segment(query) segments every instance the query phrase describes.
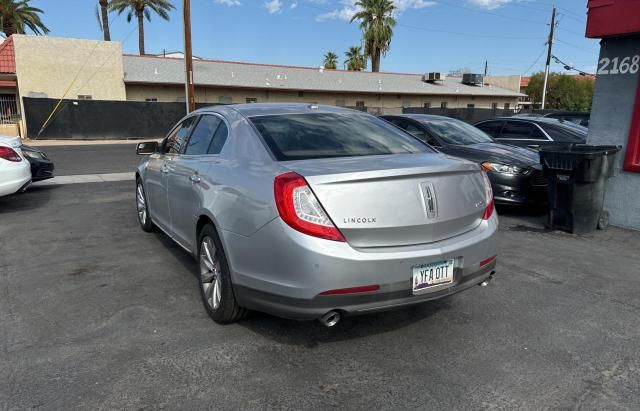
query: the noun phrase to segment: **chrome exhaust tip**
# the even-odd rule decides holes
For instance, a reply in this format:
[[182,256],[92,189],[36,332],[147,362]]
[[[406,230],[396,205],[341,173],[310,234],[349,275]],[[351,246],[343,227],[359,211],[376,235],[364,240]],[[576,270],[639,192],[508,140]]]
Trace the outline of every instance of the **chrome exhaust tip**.
[[491,273],[489,277],[480,283],[479,286],[484,287],[488,286],[490,282],[493,278],[493,273]]
[[334,326],[340,321],[341,317],[340,313],[332,310],[328,312],[319,318],[319,322],[325,326],[325,327],[330,328]]

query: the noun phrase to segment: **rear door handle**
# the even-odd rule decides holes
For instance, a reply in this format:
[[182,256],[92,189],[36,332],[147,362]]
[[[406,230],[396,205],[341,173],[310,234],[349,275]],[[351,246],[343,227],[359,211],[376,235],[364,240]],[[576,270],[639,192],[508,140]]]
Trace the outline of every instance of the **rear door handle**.
[[189,177],[189,180],[194,183],[199,183],[201,182],[201,178],[198,174],[194,174]]

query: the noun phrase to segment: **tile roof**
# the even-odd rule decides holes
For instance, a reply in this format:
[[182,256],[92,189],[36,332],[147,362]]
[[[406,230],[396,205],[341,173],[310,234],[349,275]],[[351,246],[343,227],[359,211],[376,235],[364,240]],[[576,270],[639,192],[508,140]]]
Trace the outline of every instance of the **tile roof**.
[[13,39],[11,36],[5,40],[0,46],[0,74],[15,74],[16,72],[15,57]]
[[[312,91],[369,93],[382,94],[387,93],[429,95],[462,95],[519,97],[524,95],[514,91],[492,86],[481,87],[462,84],[460,78],[448,78],[443,82],[434,84],[422,82],[422,75],[403,73],[378,73],[337,70],[324,70],[318,68],[210,60],[194,60],[194,80],[196,85],[207,86]],[[143,56],[124,55],[124,83],[177,84],[184,84],[184,59]]]

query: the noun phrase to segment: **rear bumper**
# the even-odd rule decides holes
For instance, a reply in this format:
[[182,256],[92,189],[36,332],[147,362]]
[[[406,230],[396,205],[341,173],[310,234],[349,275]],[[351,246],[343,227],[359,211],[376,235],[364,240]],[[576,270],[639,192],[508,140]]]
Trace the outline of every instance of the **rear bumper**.
[[[390,309],[444,297],[463,290],[481,282],[490,276],[495,266],[495,261],[480,268],[480,262],[497,254],[495,237],[498,224],[496,213],[487,221],[483,221],[471,231],[449,239],[427,244],[397,247],[380,247],[365,249],[356,249],[346,243],[319,239],[294,231],[278,218],[269,223],[251,237],[246,237],[222,230],[221,236],[230,265],[235,294],[239,304],[244,307],[294,319],[314,319],[333,309],[338,309],[347,315]],[[455,258],[456,266],[452,283],[431,287],[424,294],[412,295],[412,267]],[[376,284],[380,290],[359,294],[320,296],[324,291]]]
[[31,171],[28,162],[24,161],[16,164],[6,165],[0,167],[0,196],[4,196],[16,193],[27,186],[31,181]]
[[54,165],[51,161],[47,160],[42,160],[34,159],[36,160],[29,159],[30,165],[31,167],[32,179],[34,182],[49,179],[54,177]]
[[496,260],[474,273],[463,275],[461,270],[455,270],[453,283],[442,289],[428,293],[417,295],[413,295],[410,288],[411,283],[409,279],[401,284],[388,285],[384,288],[401,288],[396,291],[385,291],[381,288],[378,292],[373,292],[339,296],[327,296],[319,295],[312,299],[299,299],[282,296],[240,286],[235,286],[234,290],[243,306],[262,311],[281,317],[297,320],[315,320],[330,311],[338,311],[344,316],[352,316],[403,308],[409,306],[446,297],[465,290],[481,283],[495,274]]

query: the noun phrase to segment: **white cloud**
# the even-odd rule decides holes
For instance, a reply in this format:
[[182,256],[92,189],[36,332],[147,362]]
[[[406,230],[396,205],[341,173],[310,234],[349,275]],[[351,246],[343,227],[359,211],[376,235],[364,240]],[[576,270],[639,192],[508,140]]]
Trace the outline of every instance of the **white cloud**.
[[397,8],[397,12],[400,13],[408,9],[419,9],[433,6],[437,3],[435,1],[421,0],[394,0],[394,3]]
[[294,9],[297,8],[298,4],[296,1],[292,2],[290,5],[290,9]]
[[512,0],[467,0],[468,3],[481,7],[488,9],[495,9],[503,6],[507,4],[512,2]]
[[273,14],[280,13],[282,10],[283,6],[283,2],[280,0],[268,0],[264,2],[264,6],[267,10],[269,14]]
[[[346,21],[350,21],[354,14],[359,11],[359,7],[356,4],[357,0],[340,0],[341,7],[332,11],[321,14],[316,17],[317,21],[335,20],[337,19]],[[393,0],[396,7],[395,14],[398,15],[409,9],[420,9],[437,4],[436,1],[426,0]]]
[[242,4],[240,0],[214,0],[214,4],[215,3],[226,6],[239,6]]

